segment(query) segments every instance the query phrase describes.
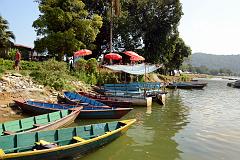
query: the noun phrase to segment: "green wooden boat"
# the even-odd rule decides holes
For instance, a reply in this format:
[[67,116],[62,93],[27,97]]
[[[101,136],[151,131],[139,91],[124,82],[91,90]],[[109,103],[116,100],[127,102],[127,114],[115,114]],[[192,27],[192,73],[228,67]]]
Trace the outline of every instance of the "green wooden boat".
[[56,129],[61,127],[66,126],[72,123],[76,118],[80,112],[81,108],[77,108],[73,110],[63,110],[46,114],[41,115],[27,118],[22,119],[18,120],[11,121],[3,123],[0,123],[0,136],[8,135],[13,134],[18,134],[22,132],[31,132],[45,130],[51,130]]
[[65,128],[56,130],[27,133],[18,134],[0,137],[0,159],[23,160],[40,160],[47,159],[51,160],[58,159],[63,159],[80,157],[93,150],[110,142],[114,140],[124,133],[136,120],[134,118],[130,120],[126,120],[111,122],[81,126],[74,127],[70,128]]

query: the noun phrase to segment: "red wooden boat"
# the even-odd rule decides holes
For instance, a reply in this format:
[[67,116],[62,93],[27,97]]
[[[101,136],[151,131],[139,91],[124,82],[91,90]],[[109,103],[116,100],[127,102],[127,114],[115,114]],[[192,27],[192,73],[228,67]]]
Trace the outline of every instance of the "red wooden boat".
[[109,106],[120,108],[129,108],[132,104],[132,102],[126,101],[121,101],[116,98],[110,98],[103,95],[92,93],[88,93],[80,91],[78,93],[83,96],[90,98],[103,103]]

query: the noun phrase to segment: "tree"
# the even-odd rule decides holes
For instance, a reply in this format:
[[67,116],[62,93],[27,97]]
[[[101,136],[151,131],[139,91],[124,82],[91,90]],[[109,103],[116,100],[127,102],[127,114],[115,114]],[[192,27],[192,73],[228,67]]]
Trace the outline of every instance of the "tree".
[[7,55],[7,51],[10,47],[10,46],[14,45],[13,44],[12,40],[13,41],[15,40],[15,36],[14,36],[13,32],[8,30],[9,28],[8,24],[9,25],[7,20],[5,20],[1,15],[0,17],[0,52],[2,57],[6,57]]
[[[126,50],[133,50],[141,48],[143,54],[147,62],[156,63],[162,63],[166,65],[173,59],[181,58],[178,61],[178,63],[182,62],[182,58],[189,55],[191,52],[189,47],[185,45],[182,39],[180,39],[178,31],[178,25],[182,15],[182,8],[181,4],[179,0],[128,0],[122,1],[118,4],[121,9],[121,13],[119,17],[115,16],[113,20],[114,23],[113,28],[113,41],[115,47],[123,48]],[[100,35],[98,35],[96,43],[99,47],[95,52],[101,52],[100,46],[109,46],[109,27],[110,17],[108,12],[109,8],[110,1],[98,0],[99,1],[91,0],[84,0],[91,12],[92,10],[104,16],[103,25]],[[183,52],[183,48],[187,49],[187,53]],[[176,56],[177,52],[182,55]],[[181,45],[179,44],[181,41]],[[177,65],[179,68],[179,64]]]
[[127,1],[122,1],[122,16],[116,20],[115,25],[115,32],[114,41],[127,50],[133,50],[140,47],[144,48],[144,56],[147,60],[147,62],[156,63],[162,63],[168,68],[174,64],[174,67],[179,68],[182,62],[184,57],[188,57],[191,53],[191,49],[184,42],[179,36],[178,29],[179,22],[183,13],[181,4],[179,0],[167,0],[169,1],[161,0],[131,0]]
[[[111,37],[110,36],[111,28],[113,28],[113,35],[115,31],[114,28],[115,24],[115,22],[113,26],[112,22],[111,17],[115,17],[113,19],[113,21],[117,19],[120,15],[121,11],[121,5],[120,0],[83,0],[83,1],[86,5],[86,9],[87,9],[89,13],[96,13],[100,15],[103,19],[103,25],[101,29],[100,28],[100,33],[98,34],[95,42],[96,46],[95,51],[94,49],[95,54],[93,55],[100,55],[103,51],[104,50],[110,50],[110,41]],[[111,13],[111,9],[113,13],[112,15]]]
[[175,49],[173,54],[172,55],[170,59],[169,59],[167,64],[165,64],[166,68],[171,69],[169,70],[180,69],[180,67],[184,61],[185,57],[189,57],[187,56],[191,55],[191,48],[185,45],[184,41],[182,40],[184,39],[178,38],[177,37],[177,41],[175,42],[176,43],[171,45],[175,45]]
[[42,14],[39,17],[33,24],[33,27],[36,28],[38,38],[35,42],[35,47],[37,51],[42,52],[47,51],[51,54],[55,56],[60,60],[64,54],[72,55],[74,51],[85,48],[91,49],[95,48],[94,42],[97,36],[100,31],[99,30],[102,26],[102,18],[98,15],[93,13],[89,13],[85,8],[85,4],[80,0],[36,0],[39,4],[39,9]]

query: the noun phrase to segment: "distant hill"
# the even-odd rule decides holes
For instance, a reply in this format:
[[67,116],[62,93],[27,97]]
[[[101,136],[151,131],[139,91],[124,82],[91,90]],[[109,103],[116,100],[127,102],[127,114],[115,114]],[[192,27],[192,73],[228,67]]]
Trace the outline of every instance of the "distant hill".
[[188,63],[192,64],[192,66],[196,67],[205,66],[209,68],[210,69],[219,69],[224,68],[229,69],[233,72],[238,73],[240,73],[240,55],[217,55],[201,53],[195,53],[191,55],[190,60]]

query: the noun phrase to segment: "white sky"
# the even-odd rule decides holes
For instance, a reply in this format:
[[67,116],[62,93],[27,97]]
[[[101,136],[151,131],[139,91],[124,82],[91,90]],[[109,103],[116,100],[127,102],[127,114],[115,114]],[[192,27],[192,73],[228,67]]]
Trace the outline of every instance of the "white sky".
[[180,34],[188,46],[189,45],[192,49],[193,53],[196,52],[201,52],[215,54],[240,54],[240,0],[181,0],[183,7],[184,16],[182,17],[179,28]]

